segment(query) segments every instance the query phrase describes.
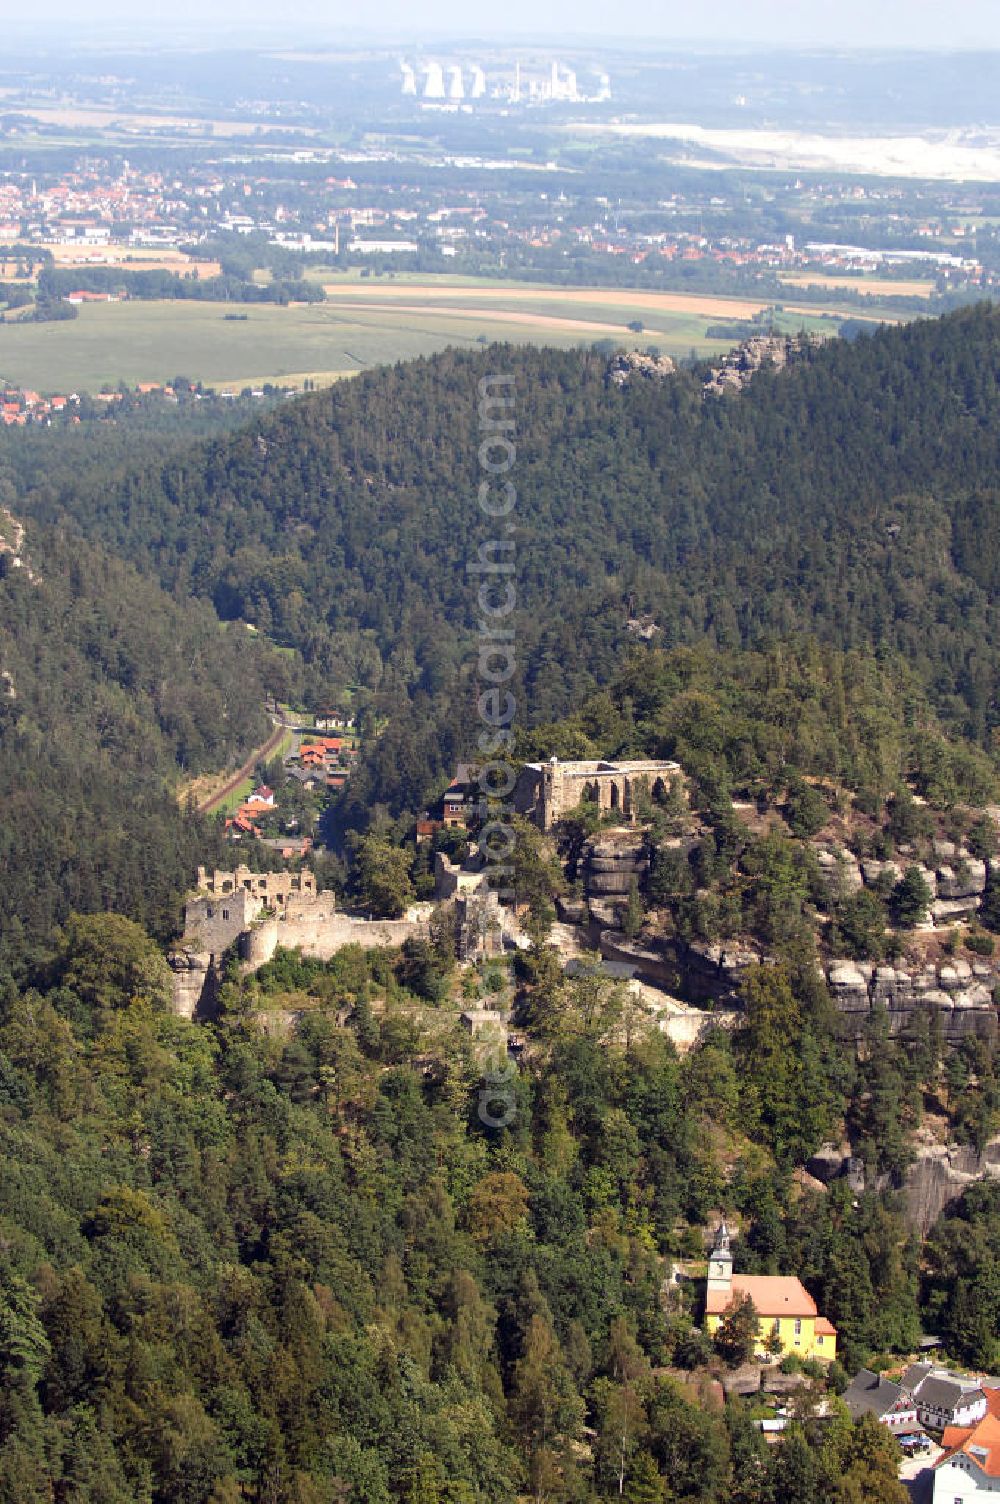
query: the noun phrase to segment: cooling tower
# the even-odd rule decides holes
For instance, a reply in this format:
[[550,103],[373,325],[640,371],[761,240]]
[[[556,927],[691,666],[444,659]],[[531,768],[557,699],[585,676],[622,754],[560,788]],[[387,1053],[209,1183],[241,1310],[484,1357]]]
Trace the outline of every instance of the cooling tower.
[[424,99],[445,99],[444,73],[441,64],[437,62],[432,62],[426,65],[423,95]]

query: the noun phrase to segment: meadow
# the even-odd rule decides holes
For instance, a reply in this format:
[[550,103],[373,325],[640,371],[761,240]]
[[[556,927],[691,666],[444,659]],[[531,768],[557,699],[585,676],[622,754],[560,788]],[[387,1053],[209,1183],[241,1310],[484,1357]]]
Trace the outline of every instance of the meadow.
[[[447,345],[467,346],[496,341],[570,346],[604,340],[644,347],[652,345],[673,356],[722,352],[732,342],[705,337],[712,324],[748,319],[765,304],[751,299],[624,289],[559,288],[468,279],[399,277],[325,281],[326,303],[288,306],[189,302],[139,302],[82,306],[76,320],[52,323],[7,322],[0,326],[0,381],[41,391],[92,390],[145,381],[168,381],[179,374],[213,387],[259,386],[267,381],[299,386],[307,379],[323,384],[374,365],[431,354]],[[835,332],[836,324],[815,307],[785,310],[781,325]]]

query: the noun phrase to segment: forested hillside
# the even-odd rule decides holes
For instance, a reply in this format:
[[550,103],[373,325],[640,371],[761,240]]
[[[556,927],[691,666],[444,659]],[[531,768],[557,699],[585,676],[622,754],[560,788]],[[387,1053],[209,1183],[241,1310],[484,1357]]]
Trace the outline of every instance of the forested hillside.
[[[1000,316],[979,310],[814,351],[732,397],[705,400],[699,370],[616,388],[602,355],[502,348],[376,372],[208,440],[111,432],[6,447],[2,502],[27,521],[22,569],[0,555],[1,930],[7,950],[0,1000],[0,1504],[779,1504],[904,1504],[893,1441],[870,1418],[853,1426],[834,1398],[860,1363],[901,1360],[930,1329],[962,1363],[1000,1364],[997,1188],[980,1186],[944,1213],[922,1248],[900,1194],[919,1128],[975,1152],[1000,1127],[1000,1058],[995,1029],[944,1037],[934,1008],[917,1009],[896,1035],[879,1007],[848,1035],[818,963],[832,957],[971,963],[994,955],[1000,924],[995,828],[981,807],[996,798],[994,681],[1000,662],[991,541],[1000,495]],[[315,704],[349,682],[371,689],[382,731],[352,773],[339,814],[368,835],[348,879],[360,897],[366,873],[426,893],[430,850],[410,845],[414,816],[469,752],[462,725],[473,681],[474,596],[465,566],[490,530],[477,506],[477,379],[504,369],[517,376],[518,757],[648,756],[681,762],[685,789],[640,811],[644,878],[621,906],[621,934],[659,948],[733,940],[752,947],[730,1022],[680,1055],[633,993],[603,974],[568,975],[546,937],[557,899],[584,894],[574,864],[602,818],[582,807],[548,841],[525,823],[513,856],[529,948],[463,968],[443,916],[397,951],[345,949],[325,963],[281,951],[254,976],[225,970],[212,1023],[175,1019],[161,947],[195,863],[222,853],[212,832],[177,805],[178,778],[228,761],[266,733],[265,692],[292,692]],[[753,1422],[774,1408],[722,1401],[717,1381],[746,1359],[751,1334],[731,1323],[714,1347],[701,1329],[705,1229],[723,1208],[735,1220],[740,1271],[797,1274],[837,1328],[839,1364],[788,1362],[803,1417],[821,1400],[831,1419],[804,1419],[770,1448]],[[973,922],[914,936],[928,897],[893,860],[929,862],[944,839],[984,874]],[[512,1112],[499,1132],[478,1115],[489,1062],[459,1013],[487,1001],[511,1010],[518,1063],[503,1076]],[[823,1143],[850,1146],[866,1181],[821,1183],[803,1168]],[[847,887],[820,864],[819,835],[842,859],[887,867],[887,882]],[[628,608],[656,623],[652,646],[628,639]]]
[[0,762],[4,792],[0,815],[0,939],[5,955],[17,955],[25,939],[35,945],[71,912],[109,909],[134,917],[159,936],[168,937],[177,924],[179,899],[197,862],[217,839],[210,823],[183,812],[177,798],[181,778],[226,764],[267,737],[264,694],[281,682],[282,667],[241,629],[222,627],[208,604],[176,602],[127,564],[52,529],[28,528],[26,567],[14,568],[9,554],[0,555]]
[[223,617],[248,619],[281,643],[302,649],[315,688],[334,680],[382,686],[397,711],[417,693],[445,700],[420,707],[421,720],[445,721],[474,613],[464,565],[486,534],[474,499],[477,473],[476,384],[482,374],[506,370],[516,376],[519,631],[525,675],[524,712],[533,720],[562,714],[607,677],[621,650],[625,601],[653,614],[665,644],[706,641],[728,647],[803,630],[841,648],[864,647],[905,657],[956,729],[988,744],[996,713],[992,695],[1000,654],[990,539],[997,521],[1000,438],[1000,315],[986,306],[812,350],[789,371],[760,375],[740,397],[703,400],[698,371],[620,388],[607,384],[605,358],[598,353],[499,348],[472,355],[453,352],[374,373],[288,406],[244,432],[112,477],[50,469],[43,482],[26,480],[21,505],[45,520],[66,519],[157,576],[167,588],[209,598]]
[[[742,1267],[798,1269],[838,1324],[848,1364],[876,1349],[906,1350],[919,1332],[918,1283],[906,1230],[893,1208],[871,1193],[853,1211],[848,1187],[804,1195],[755,1086],[779,1047],[799,1049],[823,1081],[798,1132],[824,1131],[851,1090],[890,1112],[931,1058],[888,1048],[858,1077],[833,1044],[822,988],[787,970],[760,976],[749,997],[750,1027],[731,1043],[724,1034],[683,1062],[658,1031],[637,1023],[614,984],[565,982],[544,946],[526,957],[515,978],[525,1009],[559,1003],[515,1083],[516,1109],[502,1134],[485,1129],[476,1113],[482,1066],[454,1011],[414,994],[409,958],[347,949],[326,966],[281,955],[253,981],[228,980],[218,1025],[192,1026],[165,1013],[165,964],[138,929],[110,916],[76,921],[20,994],[8,985],[0,1007],[0,1371],[0,1499],[5,1504],[320,1504],[512,1504],[512,1500],[793,1504],[878,1498],[898,1504],[892,1442],[872,1421],[856,1429],[846,1419],[770,1453],[744,1405],[721,1406],[703,1368],[713,1354],[698,1325],[697,1283],[665,1295],[666,1258],[700,1255],[703,1225],[722,1201],[743,1214]],[[982,1253],[994,1202],[975,1207],[976,1232],[957,1243],[942,1229],[931,1291],[940,1314],[957,1260],[966,1279],[988,1277]],[[280,1039],[256,1026],[255,1010],[291,1000],[305,1014],[296,1038]],[[454,960],[442,951],[438,970],[454,981]],[[488,968],[477,980],[486,992],[499,984]]]

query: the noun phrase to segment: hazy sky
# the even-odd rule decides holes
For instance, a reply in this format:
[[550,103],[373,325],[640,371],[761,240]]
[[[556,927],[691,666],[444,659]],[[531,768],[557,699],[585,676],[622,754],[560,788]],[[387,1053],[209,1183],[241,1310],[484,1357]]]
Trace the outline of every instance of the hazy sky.
[[655,37],[664,40],[803,45],[807,46],[1000,47],[1000,0],[965,0],[948,6],[937,0],[714,0],[704,5],[685,0],[475,0],[366,0],[286,0],[279,5],[270,0],[102,0],[98,6],[81,7],[78,0],[37,0],[33,5],[13,7],[4,22],[5,30],[41,37],[58,47],[60,35],[106,37],[112,30],[120,36],[148,34],[190,40],[193,35],[247,30],[283,35],[289,42],[308,35],[352,40],[379,35],[385,40],[430,37],[442,32],[524,38],[539,36]]

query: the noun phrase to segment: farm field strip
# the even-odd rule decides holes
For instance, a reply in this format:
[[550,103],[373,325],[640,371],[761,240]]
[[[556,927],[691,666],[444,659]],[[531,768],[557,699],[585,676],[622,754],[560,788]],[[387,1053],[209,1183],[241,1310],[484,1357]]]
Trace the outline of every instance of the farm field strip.
[[[467,310],[436,307],[411,312],[397,306],[362,308],[330,303],[293,306],[138,301],[83,306],[76,320],[56,323],[11,323],[0,326],[0,379],[41,391],[96,390],[122,382],[169,381],[179,373],[212,386],[230,387],[284,381],[298,385],[305,378],[328,380],[341,373],[433,353],[449,344],[472,347],[484,340],[574,346],[598,337],[628,338],[622,326],[589,327],[581,317],[590,311],[578,306],[574,322],[541,307],[527,323],[513,323],[500,315],[509,312],[524,317],[524,310]],[[713,352],[728,347],[725,341],[705,340],[705,319],[675,314],[634,338],[653,340],[668,353]]]
[[[449,317],[481,320],[484,316],[492,321],[505,322],[539,328],[624,333],[628,333],[627,324],[577,318],[567,318],[551,313],[539,311],[530,312],[514,311],[493,307],[489,309],[469,308],[448,304],[439,307],[436,312]],[[423,314],[427,311],[421,304],[394,304],[394,312],[414,314]],[[384,304],[359,300],[348,305],[353,309],[378,310],[384,311]]]
[[634,308],[703,316],[709,318],[724,317],[746,319],[770,305],[766,299],[751,300],[711,294],[660,292],[629,288],[572,288],[528,285],[511,282],[497,282],[490,285],[471,285],[467,283],[323,283],[328,300],[352,300],[361,296],[388,302],[419,297],[421,301],[462,300],[490,301],[500,305],[506,302],[587,305],[594,307]]
[[873,277],[840,276],[821,273],[796,273],[779,276],[783,285],[794,288],[834,289],[855,292],[861,295],[892,297],[911,297],[930,298],[936,289],[933,282],[921,279],[884,279]]
[[[430,354],[450,344],[468,348],[484,342],[543,343],[567,348],[602,338],[653,344],[669,355],[712,354],[728,349],[733,340],[706,337],[713,323],[745,323],[767,305],[766,301],[698,293],[661,292],[629,288],[572,288],[456,278],[437,280],[404,275],[385,282],[365,278],[328,282],[325,302],[290,305],[137,301],[82,306],[78,319],[59,323],[9,322],[0,327],[0,379],[48,392],[70,389],[93,391],[122,382],[167,381],[180,374],[214,387],[258,386],[270,381],[299,386],[307,379],[324,384],[371,366]],[[787,305],[779,319],[782,328],[834,333],[833,313],[851,314],[851,304]],[[879,319],[876,305],[860,306],[854,316]]]

